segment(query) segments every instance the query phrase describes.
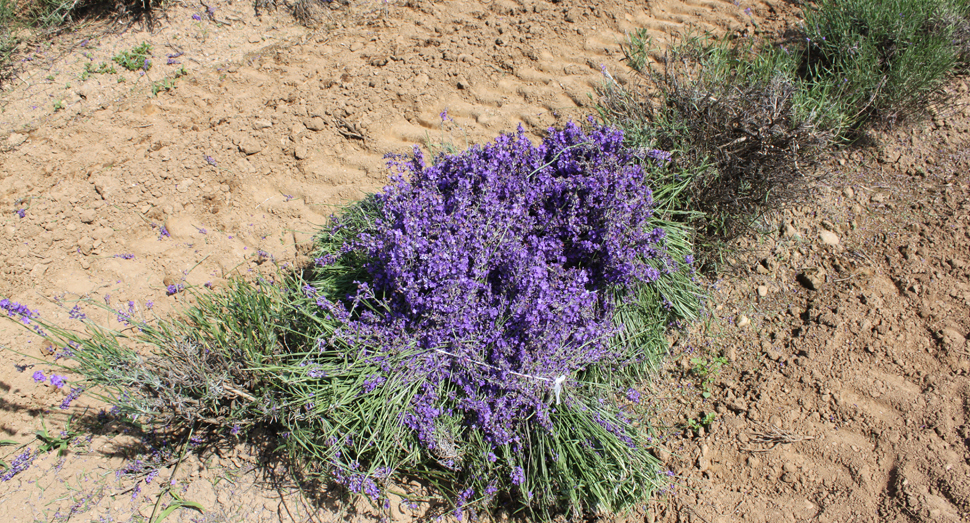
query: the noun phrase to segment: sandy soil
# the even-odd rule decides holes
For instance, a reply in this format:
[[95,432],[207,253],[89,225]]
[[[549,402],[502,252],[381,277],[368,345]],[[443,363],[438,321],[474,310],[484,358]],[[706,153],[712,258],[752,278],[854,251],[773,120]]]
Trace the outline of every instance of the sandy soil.
[[[202,6],[173,4],[153,32],[91,23],[30,50],[0,100],[0,293],[69,326],[68,309],[82,296],[150,314],[166,314],[189,303],[186,292],[166,296],[167,285],[220,286],[226,278],[298,264],[312,233],[337,206],[380,188],[387,178],[382,156],[418,145],[433,151],[459,149],[521,125],[531,134],[589,113],[604,66],[620,83],[629,81],[619,46],[625,32],[646,26],[661,47],[670,33],[705,30],[743,34],[796,22],[788,2],[594,0],[583,4],[544,1],[363,1],[319,11],[320,26],[306,30],[282,12],[254,14],[251,3],[213,2],[210,16]],[[970,234],[966,145],[970,114],[944,114],[916,130],[878,136],[875,152],[849,152],[833,164],[814,204],[786,210],[740,244],[733,273],[716,283],[709,321],[675,342],[674,357],[658,383],[664,440],[660,454],[675,476],[672,488],[630,518],[651,521],[958,521],[970,519],[970,346]],[[246,449],[209,449],[173,471],[170,451],[140,452],[142,442],[110,423],[60,457],[53,453],[37,458],[29,470],[0,485],[3,521],[126,521],[150,517],[160,481],[176,480],[185,498],[206,506],[205,516],[183,508],[168,520],[252,521],[343,520],[340,507],[311,505],[290,485],[271,482]],[[0,436],[38,447],[33,433],[43,422],[56,433],[94,401],[83,400],[66,412],[57,408],[67,391],[33,383],[31,373],[49,367],[8,351],[0,357]],[[155,47],[150,71],[83,75],[87,62],[96,65],[144,41]],[[0,343],[32,356],[53,359],[20,328],[1,323]],[[134,460],[157,461],[158,477],[116,473]],[[707,384],[692,367],[723,356]],[[172,78],[182,66],[189,73],[153,97],[152,85]],[[113,316],[87,307],[89,317],[117,327]],[[709,413],[711,423],[691,430],[684,425]],[[414,514],[395,505],[393,519],[410,520]],[[966,84],[953,86],[966,98]]]

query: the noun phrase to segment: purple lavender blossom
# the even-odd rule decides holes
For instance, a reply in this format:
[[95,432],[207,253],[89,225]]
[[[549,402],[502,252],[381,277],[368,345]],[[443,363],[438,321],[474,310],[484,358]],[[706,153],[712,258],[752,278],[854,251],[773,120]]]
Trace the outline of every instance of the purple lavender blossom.
[[201,16],[198,14],[193,14],[191,18],[194,20],[199,21],[201,21]]
[[136,255],[129,253],[126,253],[122,254],[117,254],[112,257],[128,260],[133,259],[134,259]]
[[31,324],[30,319],[40,316],[37,311],[32,311],[26,306],[5,298],[0,300],[0,309],[6,311],[9,317],[17,317],[26,325]]
[[317,266],[323,267],[327,266],[332,265],[339,259],[338,256],[330,254],[331,255],[326,255],[316,258],[314,261]]
[[217,162],[213,157],[206,155],[205,154],[204,158],[207,163],[212,166],[217,167]]
[[70,358],[74,357],[74,351],[80,349],[80,345],[76,342],[72,341],[69,341],[67,346],[63,347],[61,351],[55,354],[54,360],[56,361],[63,358]]
[[17,474],[29,468],[35,456],[32,452],[30,448],[27,448],[11,462],[7,471],[0,477],[0,481],[6,482],[13,478]]
[[22,219],[25,218],[26,213],[26,209],[20,209],[16,211],[16,213],[18,216],[18,217]]
[[66,381],[64,377],[59,375],[52,375],[50,378],[50,382],[55,388],[60,389],[66,385]]
[[166,295],[169,296],[176,294],[184,290],[184,285],[180,283],[178,284],[171,284],[166,287]]
[[71,403],[79,397],[83,391],[83,387],[72,387],[70,393],[65,397],[60,406],[60,409],[65,410],[69,409]]
[[632,388],[629,388],[626,393],[626,398],[630,401],[634,403],[639,403],[641,396],[640,392]]
[[522,466],[515,467],[510,475],[511,482],[515,485],[521,485],[525,480],[525,476],[523,467]]
[[[401,421],[429,448],[435,447],[437,419],[444,414],[437,391],[444,381],[455,393],[457,414],[483,433],[485,440],[498,447],[512,442],[522,419],[547,430],[552,426],[548,401],[557,377],[573,375],[591,365],[620,357],[608,342],[616,332],[606,291],[609,287],[656,280],[661,274],[651,261],[663,262],[664,230],[648,227],[652,214],[652,195],[636,157],[624,148],[622,132],[606,127],[594,127],[586,134],[574,123],[559,131],[552,130],[540,146],[532,143],[521,130],[458,155],[440,155],[430,167],[418,150],[411,158],[392,157],[389,163],[396,172],[391,185],[375,198],[381,212],[372,229],[344,247],[344,254],[357,252],[370,262],[365,266],[370,276],[344,304],[317,297],[319,305],[350,324],[340,335],[351,346],[381,346],[392,354],[417,344],[420,354],[400,368],[386,368],[383,375],[425,382]],[[377,301],[379,295],[390,314],[353,316],[347,311],[357,303]],[[369,377],[363,392],[378,385]],[[619,435],[623,428],[611,426]]]
[[657,165],[661,166],[668,162],[672,161],[672,153],[665,151],[657,149],[653,149],[646,151],[645,155],[650,158],[656,160]]
[[39,370],[33,373],[32,378],[35,382],[36,383],[44,382],[47,379],[43,372]]

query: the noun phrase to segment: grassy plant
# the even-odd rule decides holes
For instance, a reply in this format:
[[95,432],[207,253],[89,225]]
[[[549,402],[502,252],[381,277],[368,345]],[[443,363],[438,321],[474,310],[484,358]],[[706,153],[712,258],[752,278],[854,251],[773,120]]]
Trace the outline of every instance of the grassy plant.
[[[16,446],[21,444],[14,440],[5,439],[0,441],[0,447],[5,446]],[[4,460],[0,459],[0,467],[5,471],[9,469],[10,465]]]
[[[825,0],[807,9],[802,35],[780,44],[745,39],[716,39],[688,35],[662,52],[653,50],[646,31],[631,32],[623,48],[629,65],[639,74],[640,85],[622,87],[609,78],[600,91],[600,117],[625,130],[631,147],[671,151],[683,174],[678,197],[670,200],[676,209],[694,213],[689,222],[700,230],[704,243],[712,246],[746,231],[749,224],[763,214],[802,197],[807,173],[826,148],[856,139],[872,123],[892,124],[921,116],[929,106],[946,100],[941,88],[970,50],[968,3],[962,0]],[[656,56],[661,57],[659,66],[652,65]]]
[[929,106],[945,100],[942,87],[955,71],[958,62],[965,53],[968,7],[966,2],[950,0],[824,0],[805,12],[805,44],[799,43],[799,76],[813,94],[829,96],[836,94],[837,103],[854,130],[869,122],[892,124],[921,116]]
[[753,219],[781,203],[799,197],[804,168],[810,166],[818,152],[828,143],[832,133],[819,125],[813,114],[796,110],[801,95],[795,74],[796,63],[781,52],[762,52],[752,44],[690,36],[665,51],[661,69],[649,68],[651,51],[643,33],[633,33],[624,47],[629,63],[640,68],[641,85],[630,88],[609,80],[600,90],[600,115],[605,121],[625,129],[630,145],[645,151],[658,149],[672,152],[675,166],[662,184],[673,191],[664,201],[701,232],[708,243],[739,235]]

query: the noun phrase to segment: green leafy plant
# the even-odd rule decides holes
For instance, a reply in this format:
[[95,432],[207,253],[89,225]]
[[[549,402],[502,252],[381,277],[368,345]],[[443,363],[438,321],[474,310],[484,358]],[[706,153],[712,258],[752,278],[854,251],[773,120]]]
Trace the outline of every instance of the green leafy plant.
[[730,361],[724,356],[712,357],[714,358],[698,357],[691,358],[691,373],[701,379],[702,395],[705,399],[711,397],[710,387],[714,379],[720,371],[722,367]]
[[42,444],[38,449],[42,452],[49,452],[52,450],[57,449],[59,455],[65,455],[72,440],[78,435],[77,431],[71,430],[71,421],[69,420],[66,429],[56,436],[50,434],[46,428],[46,424],[39,430],[35,432],[36,437],[40,440]]
[[111,59],[125,69],[132,71],[136,71],[140,69],[147,71],[151,69],[152,63],[150,58],[152,50],[152,46],[147,41],[126,51],[122,51]]
[[176,80],[188,74],[183,65],[174,73],[173,77],[164,79],[157,82],[153,82],[152,87],[152,92],[153,96],[157,96],[160,92],[172,90],[176,85]]
[[165,78],[165,79],[152,83],[152,95],[157,96],[161,92],[168,91],[174,88],[176,85],[175,79],[169,78]]
[[701,429],[708,429],[712,423],[716,420],[717,416],[716,412],[709,412],[698,418],[688,418],[686,422],[686,427],[696,434],[700,432]]
[[92,61],[85,64],[84,71],[90,74],[116,74],[116,69],[111,65],[105,62],[102,62],[95,66]]
[[65,107],[65,102],[62,100],[55,100],[53,104],[53,108],[55,112],[62,111]]

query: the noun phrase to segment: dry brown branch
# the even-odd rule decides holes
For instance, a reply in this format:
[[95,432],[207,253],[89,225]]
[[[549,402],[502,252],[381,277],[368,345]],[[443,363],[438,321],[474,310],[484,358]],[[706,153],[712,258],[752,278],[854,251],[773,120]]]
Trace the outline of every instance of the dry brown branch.
[[806,436],[792,433],[771,424],[767,429],[751,433],[751,440],[752,444],[771,445],[765,448],[753,448],[749,446],[741,450],[751,452],[766,452],[771,450],[781,444],[790,444],[814,439],[814,436]]

